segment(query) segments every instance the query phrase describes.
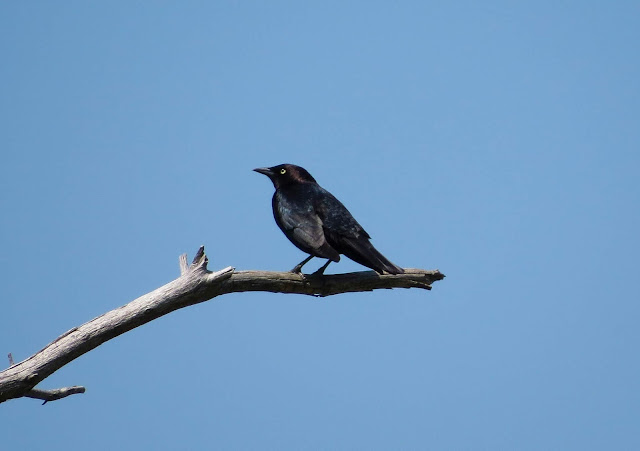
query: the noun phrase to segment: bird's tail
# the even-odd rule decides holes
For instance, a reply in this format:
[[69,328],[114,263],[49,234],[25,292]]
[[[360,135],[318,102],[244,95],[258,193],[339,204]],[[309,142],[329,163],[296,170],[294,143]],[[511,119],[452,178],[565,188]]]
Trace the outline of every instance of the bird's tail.
[[400,274],[404,273],[404,270],[390,261],[385,257],[372,245],[368,239],[362,237],[359,239],[355,239],[343,238],[343,240],[348,242],[344,254],[351,259],[363,265],[372,269],[381,274],[385,272],[392,274]]

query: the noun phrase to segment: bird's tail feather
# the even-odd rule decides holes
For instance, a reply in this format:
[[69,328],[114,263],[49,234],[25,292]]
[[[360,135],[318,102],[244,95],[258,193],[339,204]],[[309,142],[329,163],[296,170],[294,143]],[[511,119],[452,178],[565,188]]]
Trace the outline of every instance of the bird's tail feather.
[[405,271],[400,267],[394,264],[381,254],[368,240],[363,238],[358,239],[342,238],[346,245],[342,253],[351,259],[363,265],[372,269],[381,274],[384,271],[391,274],[401,274]]

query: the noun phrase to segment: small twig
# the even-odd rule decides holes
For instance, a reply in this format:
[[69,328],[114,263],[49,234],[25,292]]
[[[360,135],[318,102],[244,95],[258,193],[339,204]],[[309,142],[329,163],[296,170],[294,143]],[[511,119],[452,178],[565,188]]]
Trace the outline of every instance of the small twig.
[[63,388],[50,390],[32,389],[23,396],[36,399],[44,400],[43,405],[50,401],[57,400],[75,394],[81,393],[85,393],[86,389],[82,386],[72,386]]
[[187,262],[187,254],[185,253],[179,256],[180,273],[181,275],[185,275],[189,270],[189,266]]
[[[74,386],[57,389],[49,390],[44,390],[33,388],[23,396],[31,398],[44,400],[43,405],[50,401],[57,400],[74,394],[83,393],[87,390],[82,386]],[[8,356],[10,367],[14,365],[12,353],[8,353]]]

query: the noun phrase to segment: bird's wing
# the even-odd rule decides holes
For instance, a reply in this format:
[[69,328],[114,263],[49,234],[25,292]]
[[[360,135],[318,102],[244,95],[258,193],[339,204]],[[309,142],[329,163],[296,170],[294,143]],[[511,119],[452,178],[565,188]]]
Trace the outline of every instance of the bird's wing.
[[305,252],[321,257],[327,258],[336,261],[340,261],[339,253],[328,244],[325,238],[322,221],[315,212],[311,204],[306,207],[291,204],[286,198],[279,198],[274,210],[276,222],[288,238],[299,248]]
[[295,215],[295,214],[288,217],[291,223],[291,232],[296,239],[312,249],[318,249],[322,247],[325,242],[325,239],[321,221],[317,215]]
[[369,240],[370,236],[353,217],[343,204],[327,191],[323,189],[323,195],[319,196],[315,209],[319,216],[323,225],[324,237],[333,249],[355,261],[380,273],[384,271],[394,274],[405,272],[401,269],[385,258],[382,254],[373,247]]
[[355,219],[343,204],[329,192],[318,186],[321,195],[316,196],[315,210],[319,217],[325,230],[335,234],[356,239],[362,237],[368,239],[371,237]]

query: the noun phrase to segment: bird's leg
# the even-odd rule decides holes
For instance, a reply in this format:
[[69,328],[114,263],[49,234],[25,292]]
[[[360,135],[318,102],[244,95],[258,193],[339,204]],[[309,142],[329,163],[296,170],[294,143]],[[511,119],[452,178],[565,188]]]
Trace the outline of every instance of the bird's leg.
[[311,259],[315,256],[311,255],[305,259],[293,268],[290,272],[295,273],[301,273],[301,270],[303,266],[311,260]]
[[332,260],[329,259],[323,266],[313,273],[315,275],[323,275],[325,270],[332,261]]

